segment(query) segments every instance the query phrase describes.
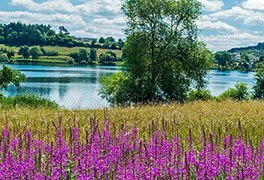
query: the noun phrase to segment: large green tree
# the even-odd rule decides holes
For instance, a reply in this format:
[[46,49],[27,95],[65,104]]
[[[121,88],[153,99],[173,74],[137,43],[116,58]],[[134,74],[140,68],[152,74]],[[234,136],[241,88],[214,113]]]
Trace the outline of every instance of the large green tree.
[[[122,8],[127,19],[127,26],[126,31],[127,39],[126,44],[123,50],[126,55],[125,62],[124,74],[119,78],[115,75],[108,77],[102,77],[101,95],[113,104],[124,105],[134,103],[146,103],[156,101],[161,101],[165,102],[174,101],[184,101],[189,90],[193,87],[200,89],[204,87],[205,82],[204,78],[209,68],[212,56],[203,43],[200,43],[197,39],[197,26],[195,23],[201,13],[201,4],[196,0],[124,0]],[[113,86],[111,83],[115,83]]]

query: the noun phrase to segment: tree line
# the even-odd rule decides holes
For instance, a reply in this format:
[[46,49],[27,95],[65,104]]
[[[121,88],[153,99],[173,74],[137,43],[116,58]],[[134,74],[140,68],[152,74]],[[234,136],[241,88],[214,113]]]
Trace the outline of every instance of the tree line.
[[[70,58],[67,63],[74,64],[72,63],[81,64],[90,64],[98,62],[100,64],[113,64],[117,62],[118,61],[123,61],[124,56],[120,57],[117,57],[116,53],[110,50],[106,51],[107,52],[102,53],[98,56],[96,48],[92,48],[89,50],[86,48],[80,48],[78,52],[71,53],[68,55]],[[35,46],[30,47],[28,46],[21,46],[17,52],[12,51],[5,48],[0,48],[0,60],[12,60],[16,53],[24,58],[24,60],[30,60],[28,59],[37,60],[42,56],[47,56],[54,57],[59,56],[59,52],[52,50],[54,51],[49,51],[44,48],[45,47]]]
[[88,42],[82,40],[82,38],[78,39],[70,34],[70,32],[63,26],[59,27],[59,33],[52,29],[50,25],[36,24],[26,24],[19,22],[14,22],[7,24],[0,24],[0,44],[4,44],[18,46],[25,46],[23,45],[32,46],[56,46],[73,47],[77,46],[78,47],[105,48],[103,49],[122,49],[124,45],[124,41],[122,39],[116,40],[112,37],[103,38],[102,36],[99,40],[93,38]]
[[231,53],[230,51],[219,51],[214,54],[215,59],[215,63],[218,69],[223,70],[240,70],[247,71],[254,70],[263,65],[264,63],[264,56],[263,52],[258,54],[257,54],[254,52],[250,52],[246,51],[238,52]]

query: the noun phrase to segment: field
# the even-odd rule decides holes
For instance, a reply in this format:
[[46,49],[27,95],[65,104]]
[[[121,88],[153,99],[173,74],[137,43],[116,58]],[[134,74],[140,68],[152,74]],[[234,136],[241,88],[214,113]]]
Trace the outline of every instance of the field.
[[189,131],[192,131],[194,142],[199,145],[201,135],[203,134],[203,129],[208,135],[211,131],[222,137],[231,134],[236,135],[238,132],[238,125],[240,121],[245,136],[251,139],[256,144],[258,144],[263,135],[264,129],[264,102],[259,101],[237,102],[227,101],[223,102],[198,102],[183,104],[175,104],[159,106],[149,106],[129,108],[115,108],[104,110],[75,110],[39,109],[31,109],[19,108],[8,110],[0,110],[2,115],[0,124],[3,128],[7,121],[8,123],[8,127],[13,131],[17,133],[24,132],[27,127],[32,127],[33,131],[33,134],[42,139],[52,135],[47,134],[47,126],[54,136],[55,130],[52,122],[58,124],[60,120],[65,130],[68,134],[67,127],[72,127],[74,122],[78,123],[81,128],[82,133],[84,133],[85,129],[89,129],[91,119],[96,119],[101,126],[106,119],[110,121],[111,126],[117,133],[125,129],[130,130],[137,127],[141,138],[147,138],[151,132],[160,129],[166,130],[169,136],[173,136],[178,132],[185,141],[189,135]]
[[237,102],[225,101],[227,102],[198,102],[186,104],[175,104],[160,106],[150,106],[130,108],[116,108],[105,110],[72,111],[68,110],[34,109],[17,108],[10,110],[1,110],[2,117],[1,122],[3,129],[0,144],[0,179],[28,179],[28,177],[35,179],[136,179],[245,179],[263,179],[264,175],[264,125],[264,102],[259,101]]
[[[75,52],[77,52],[83,47],[75,47],[69,48],[69,47],[51,46],[43,46],[44,49],[48,51],[55,51],[59,53],[59,55],[57,56],[48,57],[46,56],[42,56],[37,60],[38,62],[49,63],[68,63],[69,57],[68,55]],[[3,44],[0,44],[0,49],[2,48],[6,48],[7,50],[11,50],[15,52],[16,53],[14,59],[18,62],[23,62],[25,61],[22,56],[21,56],[17,54],[19,49],[19,47],[13,46],[7,46]],[[109,51],[109,49],[97,49],[97,55],[99,58],[99,55],[105,52]],[[119,50],[110,50],[112,51],[116,54],[119,59],[123,53]],[[88,52],[90,49],[91,48],[87,48]],[[36,60],[35,61],[36,63]]]

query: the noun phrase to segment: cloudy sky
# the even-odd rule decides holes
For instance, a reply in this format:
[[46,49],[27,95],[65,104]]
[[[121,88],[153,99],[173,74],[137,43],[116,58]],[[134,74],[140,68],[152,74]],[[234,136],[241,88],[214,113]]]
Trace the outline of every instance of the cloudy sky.
[[[121,5],[121,0],[0,0],[0,23],[18,22],[17,21],[28,23],[40,23],[49,24],[55,28],[61,26],[65,26],[73,35],[83,37],[91,37],[114,36],[115,38],[124,37],[123,30],[125,26],[125,20],[120,9]],[[210,49],[215,50],[222,50],[231,48],[251,45],[255,45],[259,42],[264,42],[264,0],[199,0],[203,6],[203,14],[197,22],[201,32],[199,35],[200,39],[207,44]]]

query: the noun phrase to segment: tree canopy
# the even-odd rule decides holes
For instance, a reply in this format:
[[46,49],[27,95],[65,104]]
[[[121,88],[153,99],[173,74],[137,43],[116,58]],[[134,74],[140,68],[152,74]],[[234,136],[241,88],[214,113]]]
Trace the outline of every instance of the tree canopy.
[[[57,46],[72,47],[76,46],[81,47],[102,48],[109,49],[121,49],[124,43],[121,38],[117,43],[113,37],[101,38],[99,40],[99,44],[97,43],[97,39],[91,38],[77,38],[71,35],[69,31],[63,26],[59,27],[59,31],[57,32],[52,29],[50,25],[36,24],[26,24],[19,22],[13,22],[8,24],[0,24],[0,44],[3,44],[19,46],[45,46],[43,45],[50,46]],[[89,39],[89,41],[85,43],[85,39]]]
[[[108,82],[105,76],[102,81],[101,95],[113,104],[121,105],[125,105],[133,103],[164,102],[177,101],[184,101],[189,90],[193,87],[200,89],[204,87],[205,83],[204,78],[211,63],[212,57],[211,53],[205,46],[205,45],[197,40],[197,27],[195,22],[201,13],[201,4],[196,0],[128,0],[124,0],[122,8],[127,20],[127,27],[125,31],[127,36],[127,40],[123,51],[125,55],[125,67],[120,78],[115,75],[108,77]],[[108,83],[116,83],[114,86]]]
[[222,69],[227,69],[227,68],[232,61],[232,57],[230,53],[226,51],[218,51],[220,52],[216,52],[215,55],[215,59],[217,63],[220,67]]
[[5,89],[6,90],[9,84],[12,84],[16,86],[17,87],[19,87],[21,82],[25,82],[26,81],[26,77],[25,74],[22,73],[16,70],[12,70],[12,69],[5,65],[3,65],[2,69],[0,71],[0,87],[1,89]]

